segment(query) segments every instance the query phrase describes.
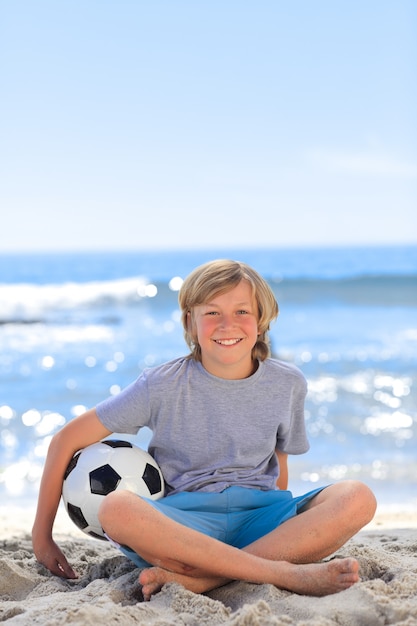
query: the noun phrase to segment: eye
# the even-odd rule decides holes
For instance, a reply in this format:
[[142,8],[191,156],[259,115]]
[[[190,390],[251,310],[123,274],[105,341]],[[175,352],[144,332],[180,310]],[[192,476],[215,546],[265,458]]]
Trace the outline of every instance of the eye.
[[249,311],[242,309],[240,310],[238,310],[237,313],[239,315],[245,315],[249,314]]
[[216,311],[207,311],[206,314],[208,316],[213,316],[218,315],[218,312]]

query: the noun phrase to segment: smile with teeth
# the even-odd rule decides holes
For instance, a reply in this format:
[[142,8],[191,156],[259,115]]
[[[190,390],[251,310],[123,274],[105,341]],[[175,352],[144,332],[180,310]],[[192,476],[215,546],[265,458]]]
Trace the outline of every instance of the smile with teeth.
[[243,340],[240,338],[236,338],[234,339],[214,339],[214,342],[220,345],[229,346],[234,345],[238,343]]

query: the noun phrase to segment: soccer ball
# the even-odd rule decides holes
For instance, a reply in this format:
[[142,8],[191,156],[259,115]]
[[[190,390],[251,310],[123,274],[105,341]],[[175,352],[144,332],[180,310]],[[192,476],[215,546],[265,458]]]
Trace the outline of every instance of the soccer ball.
[[103,530],[98,519],[98,510],[103,499],[107,494],[115,490],[124,489],[131,491],[141,496],[154,500],[158,499],[164,495],[164,481],[160,468],[150,454],[127,441],[117,440],[104,440],[91,445],[76,453],[69,463],[64,476],[62,495],[64,503],[70,518],[82,531],[93,537],[106,540]]

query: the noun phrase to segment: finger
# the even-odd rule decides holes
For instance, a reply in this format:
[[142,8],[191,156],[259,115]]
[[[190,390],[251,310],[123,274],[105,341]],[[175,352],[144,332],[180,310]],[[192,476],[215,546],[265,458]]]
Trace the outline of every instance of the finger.
[[64,563],[58,563],[58,566],[61,572],[61,576],[62,575],[69,579],[74,579],[78,578],[78,574],[75,571],[69,564],[66,560]]
[[60,577],[71,579],[75,579],[78,578],[78,575],[66,560],[62,562],[57,559],[49,569],[52,573]]

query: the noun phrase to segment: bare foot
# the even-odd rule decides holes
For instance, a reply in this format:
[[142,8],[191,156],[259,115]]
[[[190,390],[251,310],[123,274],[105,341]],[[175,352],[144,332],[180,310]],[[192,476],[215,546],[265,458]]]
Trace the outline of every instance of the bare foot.
[[151,567],[142,571],[139,576],[139,582],[142,586],[142,593],[145,601],[149,601],[151,596],[159,592],[164,585],[170,582],[175,582],[180,584],[188,590],[197,593],[202,593],[221,586],[230,582],[228,579],[204,577],[199,578],[177,573],[158,567]]
[[[275,581],[286,581],[272,584],[279,588],[284,589],[303,595],[321,596],[333,594],[348,588],[360,580],[359,575],[359,564],[354,558],[343,558],[315,564],[293,564],[281,561],[276,563],[276,572]],[[176,582],[182,585],[187,589],[196,593],[202,593],[223,585],[230,581],[226,579],[210,577],[200,578],[185,575],[169,571],[159,567],[153,567],[142,571],[139,577],[139,581],[142,586],[142,592],[145,600],[149,600],[151,596],[158,592],[167,582]],[[259,579],[246,582],[260,583]],[[267,580],[263,582],[273,582]]]
[[302,595],[323,596],[337,593],[350,587],[360,581],[359,572],[359,564],[355,558],[343,558],[316,564],[296,564],[285,563],[288,568],[285,579],[285,584],[277,586]]

